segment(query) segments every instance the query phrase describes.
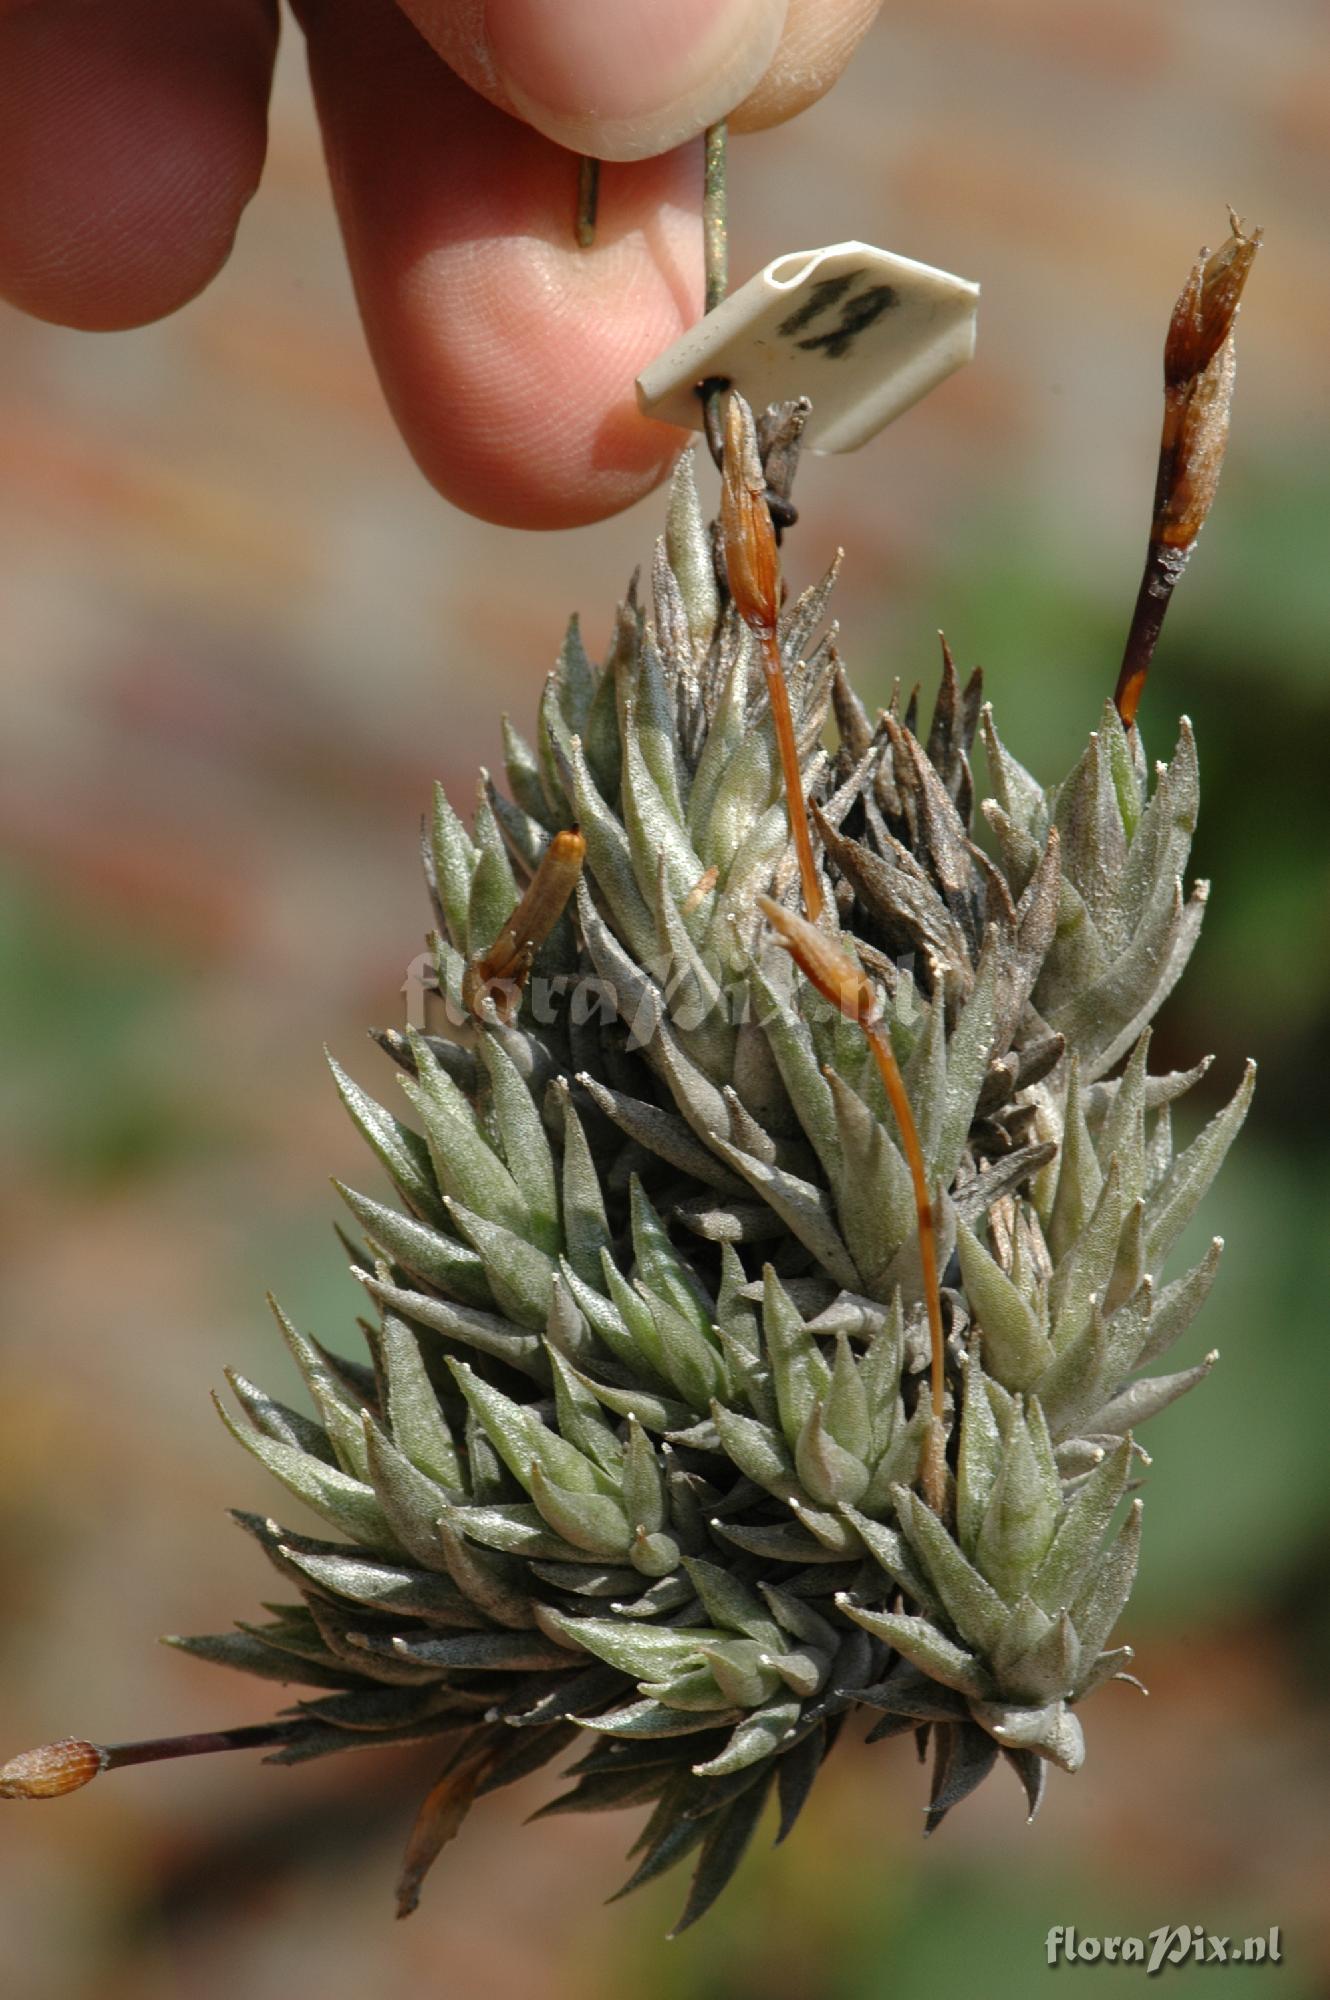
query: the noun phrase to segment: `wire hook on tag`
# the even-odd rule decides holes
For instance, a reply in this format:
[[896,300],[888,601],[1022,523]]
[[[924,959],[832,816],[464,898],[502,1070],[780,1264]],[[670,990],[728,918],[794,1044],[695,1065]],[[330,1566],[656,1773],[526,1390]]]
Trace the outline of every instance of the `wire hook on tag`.
[[[728,248],[727,121],[720,120],[705,130],[702,211],[704,258],[704,315],[710,315],[724,302],[728,292]],[[781,406],[783,420],[773,426],[759,417],[759,447],[767,482],[765,496],[777,542],[799,517],[790,495],[802,432],[810,407],[805,397]],[[706,441],[716,469],[724,474],[725,393],[733,386],[729,375],[714,373],[697,381],[694,392],[702,403]],[[600,161],[585,155],[579,163],[575,233],[580,248],[590,249],[595,243],[599,200]]]
[[[704,312],[709,315],[721,305],[728,292],[728,240],[727,123],[722,120],[706,129],[704,140],[703,230],[705,283]],[[789,495],[808,406],[804,398],[802,411],[786,405],[787,419],[767,436],[767,426],[759,421],[759,449],[767,483],[764,495],[778,546],[784,530],[794,525],[799,515]],[[703,404],[705,437],[716,469],[724,473],[725,422],[723,400],[732,383],[727,375],[710,375],[698,382],[696,392]]]

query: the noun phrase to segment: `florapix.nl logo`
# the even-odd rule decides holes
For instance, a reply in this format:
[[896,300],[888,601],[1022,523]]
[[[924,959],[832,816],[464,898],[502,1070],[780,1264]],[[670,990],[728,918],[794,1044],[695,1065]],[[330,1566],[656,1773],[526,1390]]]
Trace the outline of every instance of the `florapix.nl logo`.
[[1073,1927],[1056,1926],[1049,1929],[1046,1940],[1047,1965],[1111,1963],[1143,1964],[1148,1975],[1158,1975],[1167,1966],[1194,1964],[1279,1963],[1281,1959],[1280,1926],[1271,1926],[1266,1933],[1238,1939],[1206,1931],[1203,1925],[1161,1925],[1144,1936],[1080,1936]]

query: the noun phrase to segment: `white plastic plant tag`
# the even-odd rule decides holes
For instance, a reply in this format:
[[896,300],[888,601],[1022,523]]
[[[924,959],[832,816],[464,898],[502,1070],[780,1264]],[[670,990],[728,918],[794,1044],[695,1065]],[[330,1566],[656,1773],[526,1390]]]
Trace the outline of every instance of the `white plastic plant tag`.
[[639,405],[645,414],[689,428],[701,429],[704,417],[696,386],[707,377],[725,378],[756,408],[806,394],[813,406],[803,442],[822,453],[855,450],[973,356],[979,286],[940,270],[859,242],[847,242],[819,250],[783,254],[732,294],[646,368],[636,382]]

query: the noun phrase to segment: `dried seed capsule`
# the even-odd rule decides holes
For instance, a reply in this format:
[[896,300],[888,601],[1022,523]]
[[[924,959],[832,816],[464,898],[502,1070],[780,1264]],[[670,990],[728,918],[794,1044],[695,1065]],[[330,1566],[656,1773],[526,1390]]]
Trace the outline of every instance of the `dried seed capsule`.
[[28,1799],[56,1798],[78,1789],[96,1778],[107,1766],[107,1753],[100,1747],[85,1740],[69,1738],[19,1754],[0,1767],[0,1797]]
[[1231,235],[1216,253],[1202,251],[1172,312],[1164,353],[1165,404],[1153,514],[1145,567],[1114,698],[1120,717],[1129,727],[1135,717],[1171,595],[1213,503],[1226,447],[1235,370],[1234,326],[1241,295],[1261,241],[1260,230],[1248,234],[1230,210]]

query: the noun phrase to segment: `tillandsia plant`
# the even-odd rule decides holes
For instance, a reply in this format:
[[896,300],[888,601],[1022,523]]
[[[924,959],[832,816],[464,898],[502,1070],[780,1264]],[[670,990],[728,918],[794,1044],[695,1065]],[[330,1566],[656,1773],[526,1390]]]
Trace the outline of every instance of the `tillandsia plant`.
[[[1137,1570],[1141,1426],[1212,1366],[1153,1373],[1205,1302],[1221,1246],[1173,1277],[1165,1265],[1245,1116],[1252,1076],[1184,1151],[1173,1149],[1171,1110],[1206,1071],[1152,1073],[1149,1026],[1195,946],[1207,891],[1182,887],[1198,801],[1195,742],[1184,720],[1170,761],[1150,769],[1132,715],[1161,611],[1156,579],[1191,544],[1213,487],[1232,377],[1232,319],[1256,242],[1240,231],[1197,266],[1170,329],[1165,437],[1150,557],[1119,695],[1064,781],[1045,789],[1007,751],[974,674],[962,687],[949,655],[926,728],[913,695],[871,717],[852,690],[825,624],[832,574],[782,606],[772,504],[783,522],[804,408],[727,406],[721,523],[705,525],[690,457],[677,468],[646,605],[631,588],[601,667],[571,625],[529,743],[505,723],[506,791],[485,775],[469,831],[440,790],[425,843],[442,1021],[380,1035],[410,1113],[402,1120],[333,1066],[347,1108],[394,1185],[401,1206],[341,1189],[364,1243],[348,1244],[370,1304],[367,1364],[333,1354],[277,1314],[315,1411],[301,1414],[234,1374],[235,1437],[334,1532],[324,1539],[239,1513],[290,1595],[265,1622],[175,1643],[206,1659],[310,1690],[270,1726],[108,1749],[75,1739],[14,1759],[0,1775],[10,1796],[54,1796],[114,1764],[261,1743],[277,1763],[410,1740],[433,1760],[399,1893],[402,1911],[474,1800],[572,1751],[568,1788],[544,1812],[649,1807],[628,1889],[695,1855],[684,1925],[714,1901],[774,1794],[783,1839],[847,1721],[932,1747],[929,1831],[1001,1761],[1037,1808],[1048,1767],[1079,1768],[1082,1701],[1133,1658],[1113,1636]],[[978,807],[970,756],[981,736],[990,790]]]

